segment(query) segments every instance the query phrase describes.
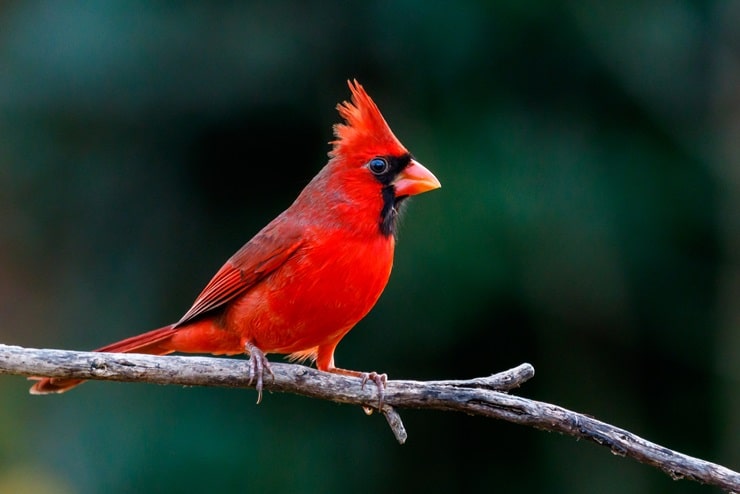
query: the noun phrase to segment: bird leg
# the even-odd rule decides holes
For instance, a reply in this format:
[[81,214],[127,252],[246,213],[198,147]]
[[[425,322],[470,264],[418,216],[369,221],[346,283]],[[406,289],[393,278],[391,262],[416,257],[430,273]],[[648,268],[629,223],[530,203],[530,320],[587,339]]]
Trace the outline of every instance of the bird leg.
[[258,393],[258,398],[256,403],[259,404],[262,398],[263,380],[265,369],[272,377],[274,382],[275,376],[267,359],[263,351],[249,341],[245,345],[246,352],[249,353],[248,368],[249,384],[251,385],[256,377],[256,383],[255,388]]
[[[326,370],[333,373],[361,378],[361,389],[363,389],[368,381],[374,382],[377,388],[378,394],[378,410],[382,411],[385,394],[385,390],[388,378],[386,373],[380,374],[374,371],[368,372],[355,371],[333,367]],[[363,407],[367,412],[367,408]]]

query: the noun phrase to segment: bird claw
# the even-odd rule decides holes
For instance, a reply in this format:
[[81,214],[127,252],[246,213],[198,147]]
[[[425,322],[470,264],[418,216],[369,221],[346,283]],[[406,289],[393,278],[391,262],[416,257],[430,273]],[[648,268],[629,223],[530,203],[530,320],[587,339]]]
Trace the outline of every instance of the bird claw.
[[[388,376],[384,373],[380,374],[374,371],[369,373],[363,372],[360,376],[362,380],[361,387],[364,390],[365,385],[369,380],[374,382],[377,388],[378,392],[378,410],[382,411],[385,394],[385,390],[387,382]],[[365,408],[366,414],[369,410]]]
[[246,343],[245,348],[249,354],[248,367],[248,375],[249,379],[248,384],[252,384],[256,380],[255,388],[258,393],[257,404],[261,403],[262,395],[264,374],[266,370],[272,377],[274,383],[275,376],[270,364],[265,355],[260,349],[251,343]]
[[[337,374],[359,378],[361,379],[361,390],[363,390],[367,382],[370,381],[374,382],[378,391],[378,404],[377,409],[382,412],[383,408],[385,394],[385,390],[388,378],[386,373],[380,374],[376,372],[363,372],[339,368],[332,366],[325,371]],[[367,415],[371,415],[374,409],[369,406],[363,405],[362,407]]]

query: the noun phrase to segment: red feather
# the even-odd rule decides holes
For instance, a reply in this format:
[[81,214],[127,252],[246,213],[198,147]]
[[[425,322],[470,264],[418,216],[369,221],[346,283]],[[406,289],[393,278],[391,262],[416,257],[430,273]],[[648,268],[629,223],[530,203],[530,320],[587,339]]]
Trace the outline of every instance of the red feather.
[[[440,183],[428,170],[414,160],[392,132],[375,104],[360,85],[355,81],[349,83],[353,101],[340,103],[338,110],[347,123],[335,125],[330,161],[306,187],[291,206],[269,224],[230,258],[206,286],[191,307],[177,323],[105,346],[96,351],[162,354],[181,352],[223,354],[250,353],[250,371],[257,379],[257,388],[261,391],[263,370],[270,372],[264,353],[291,354],[292,358],[315,359],[317,369],[367,378],[369,374],[335,368],[334,351],[341,338],[373,307],[386,285],[392,268],[395,239],[384,226],[395,219],[397,203],[405,197],[438,188]],[[35,394],[63,392],[83,381],[55,378],[34,378],[39,380],[30,390]],[[377,160],[387,168],[372,171],[369,162]],[[371,373],[381,392],[384,376]]]

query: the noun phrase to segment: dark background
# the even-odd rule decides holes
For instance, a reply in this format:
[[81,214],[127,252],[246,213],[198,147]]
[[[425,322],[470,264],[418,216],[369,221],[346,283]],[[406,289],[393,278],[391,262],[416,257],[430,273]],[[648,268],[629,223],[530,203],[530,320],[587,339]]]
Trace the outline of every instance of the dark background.
[[[30,346],[86,350],[177,320],[223,261],[288,204],[325,162],[337,102],[348,98],[347,79],[356,77],[376,100],[400,140],[443,182],[443,189],[414,199],[403,220],[393,276],[376,309],[338,346],[337,363],[343,367],[384,371],[394,378],[470,378],[531,361],[538,375],[517,393],[587,413],[674,449],[736,468],[740,468],[740,35],[740,9],[735,2],[510,1],[408,2],[104,2],[89,6],[37,1],[0,3],[0,342]],[[367,417],[357,408],[268,392],[258,407],[252,391],[91,382],[66,396],[29,397],[24,378],[0,378],[0,492],[48,493],[251,492],[405,492],[704,493],[715,489],[670,477],[586,442],[492,420],[432,411],[402,411],[411,438],[399,447],[381,416]]]

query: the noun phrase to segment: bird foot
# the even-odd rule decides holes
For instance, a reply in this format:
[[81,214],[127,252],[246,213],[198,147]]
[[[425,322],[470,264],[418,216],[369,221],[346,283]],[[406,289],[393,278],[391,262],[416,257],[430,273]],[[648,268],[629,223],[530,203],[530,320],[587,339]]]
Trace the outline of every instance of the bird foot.
[[[361,389],[364,389],[365,385],[368,381],[374,382],[377,388],[378,392],[378,410],[382,411],[386,385],[387,383],[387,374],[384,373],[380,374],[374,371],[369,373],[365,372],[361,372],[360,376],[362,380]],[[366,411],[367,414],[367,408]]]
[[248,383],[251,385],[256,378],[256,383],[255,388],[258,393],[257,404],[261,403],[262,395],[264,374],[266,370],[272,377],[274,383],[275,376],[270,365],[263,351],[253,344],[248,341],[245,345],[245,350],[249,353],[248,368],[248,375],[249,379]]
[[[363,389],[368,381],[372,381],[376,385],[378,392],[378,410],[382,411],[384,401],[386,384],[388,379],[387,374],[384,373],[380,374],[376,372],[364,372],[338,368],[332,366],[324,370],[333,373],[348,376],[356,377],[361,379],[361,389]],[[369,415],[372,413],[372,408],[363,405],[364,412]]]

